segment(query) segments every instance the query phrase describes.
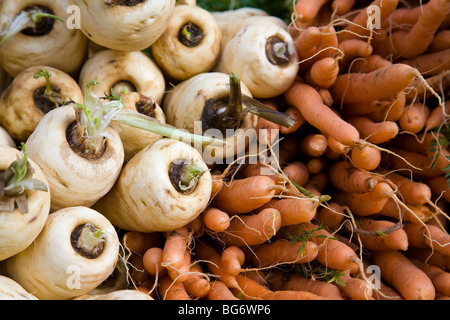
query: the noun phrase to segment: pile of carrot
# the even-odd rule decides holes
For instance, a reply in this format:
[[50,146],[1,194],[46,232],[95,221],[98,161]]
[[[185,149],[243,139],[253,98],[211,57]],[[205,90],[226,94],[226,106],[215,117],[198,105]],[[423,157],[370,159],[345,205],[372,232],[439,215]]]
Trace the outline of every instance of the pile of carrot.
[[[275,158],[268,163],[266,158],[243,157],[243,161],[210,167],[211,190],[206,206],[185,225],[165,230],[126,229],[127,225],[139,225],[139,218],[116,226],[120,241],[120,271],[126,279],[118,288],[137,291],[157,300],[450,300],[450,215],[449,144],[442,143],[450,112],[450,77],[450,0],[411,1],[385,0],[364,1],[342,0],[295,0],[291,23],[285,28],[294,43],[298,69],[295,78],[283,92],[271,97],[255,97],[273,110],[289,115],[296,122],[289,128],[260,117],[257,121],[260,141]],[[125,175],[137,161],[138,157],[128,162],[113,190],[115,199],[122,194],[122,184],[128,183]],[[138,208],[148,205],[147,198],[129,201]],[[98,211],[108,207],[99,200]],[[150,206],[164,207],[157,199]],[[120,211],[130,205],[121,203]],[[136,214],[131,208],[128,216]]]

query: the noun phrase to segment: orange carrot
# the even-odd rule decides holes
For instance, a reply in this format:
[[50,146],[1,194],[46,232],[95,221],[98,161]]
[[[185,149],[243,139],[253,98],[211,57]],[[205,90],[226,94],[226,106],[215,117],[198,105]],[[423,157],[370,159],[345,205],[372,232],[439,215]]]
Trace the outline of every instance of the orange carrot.
[[217,175],[212,174],[212,187],[211,194],[211,198],[212,200],[219,191],[220,191],[224,184],[223,179],[222,179]]
[[213,206],[231,215],[236,214],[248,213],[249,212],[260,207],[271,200],[275,193],[277,188],[275,181],[267,176],[255,176],[247,178],[231,180],[233,181],[225,184],[223,188],[218,192],[212,203]]
[[267,281],[270,289],[274,291],[279,290],[283,290],[306,291],[328,298],[332,300],[343,300],[340,290],[334,284],[323,281],[306,278],[294,273],[287,273],[280,270],[275,269],[271,270],[267,277]]
[[366,193],[371,191],[375,186],[378,182],[378,178],[373,174],[369,172],[360,169],[344,161],[336,161],[330,166],[329,173],[330,182],[333,186],[339,190],[348,192],[353,193]]
[[202,267],[198,264],[194,264],[190,267],[189,274],[183,284],[187,293],[191,296],[197,298],[202,298],[207,296],[210,290],[211,286],[209,278],[203,273]]
[[226,230],[229,227],[230,223],[230,219],[229,215],[225,212],[216,208],[212,207],[208,207],[202,214],[202,216],[203,222],[206,228],[215,232],[218,232]]
[[389,173],[386,177],[396,185],[401,196],[406,203],[414,205],[419,205],[430,204],[432,195],[431,189],[424,183],[412,180],[412,179],[401,175],[397,173],[393,172],[394,173]]
[[239,298],[235,297],[233,293],[224,283],[219,280],[215,280],[211,282],[211,287],[208,293],[207,298],[209,300],[239,300]]
[[373,300],[373,291],[372,286],[362,279],[351,276],[348,272],[344,272],[338,279],[346,284],[342,286],[340,285],[337,286],[346,297],[353,300]]
[[365,73],[372,72],[372,71],[392,65],[392,62],[386,59],[379,55],[373,54],[367,57],[362,57],[354,60],[351,65],[351,72],[358,73]]
[[150,275],[155,276],[162,276],[166,274],[167,274],[167,269],[161,265],[162,261],[163,251],[164,250],[158,247],[152,247],[154,248],[149,248],[144,254],[142,258],[144,267],[145,269]]
[[394,191],[391,186],[387,183],[383,182],[378,182],[371,192],[361,194],[357,193],[351,193],[347,192],[339,191],[332,195],[332,199],[342,205],[348,206],[353,214],[360,216],[367,216],[375,214],[381,211],[387,201],[391,198],[394,193]]
[[325,105],[330,107],[334,104],[334,100],[329,90],[327,89],[320,89],[319,87],[318,92],[322,99],[322,101]]
[[358,168],[363,170],[370,171],[374,170],[380,166],[382,156],[380,150],[374,147],[367,145],[360,144],[354,147],[351,151],[350,157],[353,165]]
[[[316,157],[318,158],[313,158],[309,160],[306,164],[307,169],[310,174],[317,174],[325,170],[327,166],[327,160],[324,158],[326,157]],[[328,146],[328,142],[327,140],[327,144]],[[299,184],[302,185],[304,184]]]
[[329,202],[328,205],[319,209],[316,217],[320,224],[324,226],[329,230],[334,231],[338,229],[341,225],[345,217],[345,207],[335,202]]
[[405,300],[434,300],[435,296],[435,289],[431,281],[425,273],[416,266],[405,256],[401,252],[394,250],[382,250],[378,251],[372,251],[371,261],[376,265],[380,267],[381,278],[389,284],[393,286]]
[[294,12],[295,15],[295,19],[301,22],[306,22],[311,21],[316,17],[319,12],[321,8],[327,1],[328,0],[318,0],[314,1],[304,0],[298,0],[295,5]]
[[414,103],[405,107],[403,112],[399,120],[399,127],[404,131],[412,133],[417,133],[421,131],[425,126],[427,120],[429,116],[430,110],[427,106],[420,103]]
[[430,248],[418,248],[410,247],[407,252],[407,256],[411,259],[411,258],[415,258],[420,260],[426,263],[446,270],[450,269],[450,256],[444,255]]
[[[417,69],[421,73],[427,76],[436,75],[446,70],[450,69],[450,49],[446,49],[441,51],[425,54],[422,54],[412,59],[405,59],[400,61],[400,63],[406,64]],[[449,30],[446,30],[448,35]]]
[[235,246],[239,247],[257,245],[265,242],[271,238],[277,233],[281,226],[281,216],[279,210],[272,208],[266,208],[255,214],[246,214],[240,215],[231,220],[230,225],[224,232],[218,233],[215,236],[227,246]]
[[311,199],[305,198],[284,198],[280,199],[273,199],[268,203],[261,208],[266,209],[271,208],[276,210],[280,213],[280,217],[281,221],[279,225],[284,226],[301,223],[302,222],[307,222],[311,221],[314,217],[317,211],[319,205],[317,201]]
[[169,270],[178,270],[182,268],[185,263],[185,252],[187,251],[190,240],[190,233],[187,227],[185,226],[176,230],[166,233],[166,239],[163,250],[162,261],[161,265]]
[[191,276],[189,272],[191,265],[192,260],[191,258],[191,254],[189,250],[185,250],[183,257],[184,258],[183,263],[179,268],[166,267],[168,272],[169,277],[176,282],[184,282]]
[[327,139],[328,151],[332,151],[335,154],[339,156],[347,154],[350,150],[349,146],[343,144],[337,141],[337,140],[330,136],[328,136]]
[[388,98],[402,91],[411,85],[417,76],[421,76],[417,69],[405,64],[396,63],[386,67],[367,73],[348,73],[339,75],[335,83],[330,89],[331,92],[338,104],[355,103],[379,100],[384,98]]
[[157,247],[163,245],[163,238],[161,234],[157,232],[149,233],[145,233],[134,231],[127,231],[124,235],[122,239],[124,247],[132,252],[139,254],[145,254],[146,250],[152,247]]
[[418,248],[431,248],[445,255],[450,255],[450,236],[444,231],[440,228],[436,226],[428,224],[424,225],[410,223],[406,223],[403,228],[408,236],[408,240],[410,244],[410,246]]
[[396,122],[390,121],[374,122],[371,118],[363,116],[353,117],[348,120],[359,132],[362,138],[371,143],[375,144],[379,144],[387,142],[395,137],[399,132],[399,127]]
[[442,196],[446,201],[450,202],[450,189],[447,178],[444,176],[436,176],[438,177],[431,178],[426,180],[427,184],[431,189],[434,195],[438,196],[438,197],[442,195]]
[[341,64],[344,68],[347,68],[351,61],[359,57],[367,57],[371,56],[373,51],[373,47],[365,40],[361,39],[350,39],[344,40],[339,42],[339,48],[344,54]]
[[326,151],[328,146],[327,142],[327,138],[324,135],[320,134],[308,134],[301,139],[300,149],[303,154],[308,157],[317,157],[322,156]]
[[331,8],[334,13],[335,11],[337,15],[341,16],[346,14],[350,12],[355,4],[356,0],[332,0],[331,4]]
[[331,109],[323,103],[321,98],[316,89],[306,84],[298,83],[294,83],[287,91],[285,94],[285,98],[290,105],[297,107],[305,119],[309,123],[327,136],[331,136],[341,143],[350,146],[360,139],[359,132],[351,125],[347,122],[343,120]]
[[411,259],[411,261],[424,272],[425,272],[432,282],[435,288],[437,293],[447,296],[450,296],[450,273],[443,270],[443,269],[423,262],[418,259]]
[[299,161],[296,161],[289,164],[282,169],[285,175],[292,181],[302,186],[306,184],[310,178],[310,174],[308,168],[303,162]]
[[227,273],[235,276],[239,274],[242,270],[242,266],[245,261],[245,253],[239,247],[235,246],[229,246],[223,250],[221,257],[221,262]]
[[370,112],[367,116],[371,118],[372,120],[377,122],[386,121],[398,121],[402,115],[406,104],[406,96],[403,92],[393,95],[390,100],[382,101],[382,106],[379,108]]
[[[443,122],[444,124],[444,115],[442,111],[442,108],[438,107],[436,107],[430,111],[430,114],[426,122],[424,130],[425,133],[435,128],[438,128]],[[446,101],[444,104],[445,113],[449,114],[450,110],[450,101]]]
[[271,291],[266,287],[261,285],[257,282],[249,278],[242,275],[235,276],[240,288],[240,291],[244,300],[328,300],[327,298],[305,291],[285,290]]
[[358,227],[358,233],[363,246],[364,247],[370,250],[384,250],[388,249],[393,250],[399,250],[406,251],[408,247],[408,237],[405,231],[399,225],[387,220],[364,218],[362,218],[357,221]]
[[404,204],[405,206],[401,206],[393,199],[388,199],[386,203],[380,211],[378,212],[381,216],[393,218],[397,220],[401,220],[404,222],[409,222],[418,224],[422,224],[424,221],[428,221],[434,213],[429,209],[427,205],[418,205]]
[[311,85],[321,89],[328,89],[333,85],[336,80],[339,73],[339,64],[337,60],[331,57],[326,57],[316,61],[310,68],[306,77],[307,80]]
[[294,125],[289,128],[282,126],[280,127],[280,131],[281,133],[286,135],[295,132],[306,123],[306,121],[301,114],[297,108],[291,106],[287,108],[285,112],[291,119],[295,120],[295,121]]
[[299,264],[313,261],[317,257],[318,251],[318,245],[311,241],[299,241],[295,242],[287,239],[278,239],[272,242],[252,247],[251,253],[249,253],[253,266],[262,267],[275,266],[281,264]]
[[428,49],[429,52],[437,52],[445,50],[450,49],[450,30],[446,29],[439,31],[435,34],[433,39]]
[[163,300],[192,300],[192,299],[187,292],[185,287],[184,287],[183,283],[179,282],[174,282],[169,276],[165,276],[160,279],[159,286],[158,285],[160,295]]

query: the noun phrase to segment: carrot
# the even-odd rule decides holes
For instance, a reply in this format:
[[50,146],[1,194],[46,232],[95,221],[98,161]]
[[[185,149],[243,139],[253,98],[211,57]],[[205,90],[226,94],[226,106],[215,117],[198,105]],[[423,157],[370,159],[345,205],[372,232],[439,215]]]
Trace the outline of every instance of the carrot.
[[351,276],[348,272],[344,272],[338,279],[346,284],[342,286],[340,285],[337,286],[346,297],[353,300],[373,300],[373,290],[370,284],[368,284],[365,280],[354,277]]
[[313,195],[320,198],[322,196],[322,192],[326,189],[329,184],[329,180],[328,175],[324,172],[320,172],[317,174],[311,175],[310,178],[308,182],[304,187],[307,191],[311,192],[312,194]]
[[285,226],[304,222],[308,222],[312,220],[316,214],[319,203],[313,199],[303,198],[285,198],[281,199],[273,199],[268,203],[261,208],[266,209],[271,208],[277,210],[280,214],[280,220],[281,218],[280,226]]
[[325,170],[327,166],[327,160],[324,158],[326,157],[316,157],[318,158],[313,158],[309,160],[306,164],[307,169],[310,174],[317,174]]
[[320,208],[317,213],[316,217],[320,224],[324,226],[329,230],[334,231],[338,229],[341,225],[345,217],[344,210],[345,212],[346,208],[335,202],[330,202],[327,206]]
[[425,52],[431,43],[436,32],[441,24],[445,19],[450,11],[450,4],[445,0],[431,0],[423,6],[423,11],[422,13],[409,31],[403,30],[397,30],[390,35],[382,45],[378,45],[376,52],[382,56],[395,55],[399,55],[405,58],[413,58]]
[[[435,128],[437,128],[444,123],[444,115],[441,108],[437,107],[430,111],[430,114],[426,122],[424,130],[425,133]],[[444,110],[447,115],[450,111],[450,101],[446,101],[444,104]]]
[[321,8],[328,1],[326,0],[318,0],[314,1],[306,0],[298,0],[295,5],[294,10],[295,20],[302,22],[307,22],[311,21],[316,17],[319,12]]
[[393,172],[394,173],[389,173],[386,177],[396,185],[400,194],[404,201],[409,204],[416,205],[432,204],[431,198],[432,194],[431,190],[428,185],[424,183],[412,180],[412,179],[401,175],[397,173]]
[[290,226],[284,229],[289,238],[294,239],[306,237],[311,241],[318,245],[318,253],[316,259],[319,262],[323,265],[336,270],[349,270],[356,271],[359,267],[359,259],[353,249],[348,245],[334,238],[332,234],[316,224],[310,223],[301,223],[301,224]]
[[239,298],[235,297],[233,293],[224,283],[219,280],[215,280],[211,282],[211,287],[208,293],[207,298],[209,300],[239,300]]
[[418,70],[405,64],[396,63],[389,66],[366,73],[348,73],[339,75],[335,83],[330,89],[337,103],[341,104],[380,100],[381,99],[390,97],[402,91],[413,84],[414,79],[421,76]]
[[[406,64],[417,69],[421,73],[428,76],[435,75],[447,70],[450,69],[450,49],[446,49],[441,51],[425,54],[422,54],[412,59],[405,59],[400,61],[400,63]],[[445,30],[448,32],[450,30]]]
[[375,186],[378,182],[377,178],[374,174],[360,169],[344,161],[335,161],[330,167],[328,174],[329,174],[330,182],[333,186],[339,190],[344,191],[351,193],[366,193],[371,191]]
[[307,240],[303,240],[295,242],[287,239],[278,239],[270,243],[265,243],[257,246],[253,246],[250,258],[252,262],[252,264],[258,267],[264,267],[275,266],[281,264],[299,264],[313,261],[317,257],[318,251],[318,245],[311,241]]
[[354,166],[363,170],[370,171],[375,170],[380,165],[382,157],[380,150],[374,147],[367,145],[360,144],[354,147],[351,151],[350,156],[352,163]]
[[305,80],[313,86],[322,89],[328,89],[333,85],[336,80],[340,70],[338,60],[331,57],[326,57],[316,61],[311,67],[305,77]]
[[242,275],[237,275],[236,279],[239,285],[240,292],[242,293],[242,298],[246,300],[329,300],[326,298],[306,291],[284,290],[272,291],[266,287],[261,285],[257,282],[249,278]]
[[449,273],[438,267],[424,263],[418,259],[411,259],[411,261],[424,272],[425,272],[432,282],[435,288],[437,293],[447,296],[450,296],[450,273]]
[[[379,279],[378,283],[379,287],[375,290],[373,290],[373,299],[376,300],[403,300],[403,298],[391,287],[387,285],[380,279]],[[366,277],[370,277],[374,274],[370,272],[368,272],[374,270],[369,268],[370,266],[370,262],[365,259],[364,258],[363,263]]]
[[[282,127],[282,126],[272,122],[268,120],[261,117],[258,117],[258,121],[255,129],[256,129],[259,134],[258,135],[258,139],[259,139],[261,143],[270,144],[272,144],[277,137],[277,133],[279,132]],[[268,100],[264,102],[264,103],[267,107],[273,110],[278,111],[276,105],[270,100]]]
[[[192,260],[191,258],[191,254],[189,250],[185,250],[183,257],[183,264],[178,268],[176,268],[166,267],[168,272],[169,277],[176,282],[184,282],[191,276],[189,272],[191,265]],[[164,256],[164,251],[163,253],[163,258]]]
[[382,101],[382,106],[379,108],[370,112],[367,116],[371,118],[372,120],[377,122],[386,121],[398,121],[402,115],[406,104],[406,95],[402,92],[392,96],[390,100]]
[[286,135],[295,132],[306,123],[306,121],[301,114],[297,108],[291,106],[286,109],[285,113],[291,118],[295,120],[295,123],[289,128],[282,126],[280,127],[280,131],[281,133]]
[[410,222],[412,223],[421,224],[425,221],[429,220],[434,213],[425,205],[415,205],[405,204],[405,206],[400,206],[396,200],[392,199],[388,199],[382,209],[378,212],[381,216],[393,218],[397,220],[401,220],[404,222]]
[[229,215],[225,212],[216,208],[212,207],[208,207],[202,214],[203,224],[204,222],[205,227],[214,232],[218,232],[226,230],[230,225],[230,219]]
[[394,191],[391,186],[387,183],[383,182],[379,182],[371,191],[363,194],[338,191],[332,195],[332,199],[342,205],[348,206],[353,214],[360,216],[367,216],[375,214],[381,211],[381,210],[394,193]]
[[217,208],[226,212],[231,215],[238,214],[247,213],[257,208],[270,201],[276,191],[277,187],[274,180],[266,176],[256,176],[247,178],[234,180],[224,185],[224,186],[217,194],[213,200],[212,205]]
[[442,254],[436,251],[429,248],[418,248],[410,247],[406,253],[409,258],[416,258],[426,263],[446,270],[450,269],[450,257]]
[[183,283],[178,282],[174,282],[169,276],[165,276],[160,279],[159,286],[158,285],[160,295],[163,300],[192,300],[192,299],[187,292],[185,287]]
[[150,275],[155,276],[162,276],[167,274],[167,269],[161,265],[162,261],[163,251],[164,250],[158,247],[152,247],[154,248],[149,248],[144,254],[142,258],[144,268]]
[[424,225],[410,223],[406,223],[403,228],[408,236],[408,240],[410,244],[410,246],[418,248],[431,248],[440,253],[449,256],[450,254],[450,236],[444,231],[440,228],[433,225],[428,224]]
[[341,143],[350,146],[360,139],[359,132],[351,125],[347,122],[343,120],[331,109],[323,103],[321,98],[316,89],[306,84],[296,82],[285,92],[284,96],[289,104],[298,108],[302,115],[308,123],[315,127],[320,131],[325,133],[326,136],[331,136]]
[[318,92],[322,99],[322,102],[326,105],[330,107],[334,104],[334,100],[329,90],[327,89],[320,89],[319,87]]
[[304,155],[308,157],[318,157],[323,155],[326,151],[328,146],[327,142],[327,138],[324,135],[320,134],[308,134],[301,139],[300,149],[303,154]]
[[387,220],[364,218],[362,218],[357,221],[358,229],[358,234],[363,246],[364,247],[370,250],[399,250],[406,251],[408,247],[408,237],[406,233],[399,224]]
[[239,274],[242,270],[241,266],[242,266],[245,261],[245,253],[239,247],[235,246],[230,246],[226,248],[225,248],[221,255],[221,262],[227,273],[235,276]]
[[355,4],[356,0],[333,0],[331,3],[331,8],[333,12],[340,16],[344,15],[350,12]]
[[300,161],[295,161],[285,166],[282,170],[285,175],[292,181],[302,186],[306,184],[308,181],[310,177],[310,173],[307,166],[302,162]]
[[259,213],[240,215],[231,220],[230,225],[224,232],[217,233],[215,236],[227,246],[235,246],[239,247],[257,245],[265,242],[274,236],[280,228],[282,219],[279,210],[272,208],[264,208]]
[[435,289],[431,281],[425,273],[417,267],[405,256],[401,252],[394,250],[382,250],[378,251],[372,251],[371,261],[380,267],[381,278],[394,287],[405,300],[433,300],[435,297]]
[[133,267],[131,268],[130,269],[129,276],[132,280],[134,284],[138,285],[142,285],[144,283],[149,280],[150,276],[149,271],[148,273],[143,263],[143,260],[141,255],[136,254],[132,253],[128,259],[127,263],[128,263]]
[[325,297],[332,300],[344,300],[339,289],[338,289],[336,285],[323,281],[306,278],[294,273],[286,273],[280,270],[275,269],[271,270],[267,277],[267,281],[270,289],[274,291],[279,290],[283,290],[306,291]]
[[436,32],[434,36],[434,37],[428,49],[429,52],[437,52],[445,50],[450,49],[450,30],[446,29]]
[[[420,78],[415,79],[408,89],[405,93],[407,99],[411,100],[416,99],[421,96],[424,98],[429,98],[433,95],[437,96],[434,92],[447,90],[450,86],[450,69],[436,75],[430,76],[425,78],[425,80]],[[442,104],[441,107],[443,109]],[[448,115],[448,113],[445,114]]]
[[163,238],[161,234],[157,232],[148,233],[144,233],[135,231],[127,231],[124,235],[122,239],[123,244],[125,248],[132,252],[139,254],[144,254],[149,248],[162,246],[163,242]]
[[216,175],[212,175],[212,186],[211,195],[211,199],[213,199],[217,193],[221,190],[224,184],[223,179]]
[[352,61],[351,67],[350,71],[356,73],[366,73],[392,65],[392,62],[386,59],[379,55],[373,54],[367,57],[361,57]]
[[198,264],[193,264],[189,270],[189,274],[185,281],[183,281],[183,284],[187,293],[191,296],[197,298],[202,298],[207,296],[209,292],[211,287],[209,278],[203,273],[202,267]]
[[182,268],[185,263],[185,252],[187,251],[190,240],[190,234],[188,228],[185,226],[176,230],[166,233],[166,239],[163,250],[162,261],[161,265],[169,270],[178,270]]
[[375,144],[379,144],[387,142],[395,137],[399,132],[399,127],[396,122],[390,121],[374,122],[371,118],[363,116],[358,117],[353,117],[348,120],[359,132],[362,138],[371,143]]
[[334,138],[330,136],[328,136],[327,139],[328,151],[331,151],[339,156],[347,154],[350,150],[349,146],[343,144],[339,142]]
[[345,68],[347,68],[351,61],[359,57],[367,57],[371,56],[373,51],[373,47],[366,40],[358,39],[348,39],[339,42],[338,48],[342,51],[344,55],[341,64]]
[[430,110],[427,106],[420,103],[414,103],[405,107],[403,112],[398,122],[401,130],[412,133],[417,133],[421,131],[425,126],[427,120],[429,116]]
[[439,197],[439,196],[443,195],[442,196],[446,201],[450,202],[450,189],[447,178],[444,176],[438,176],[426,180],[427,184],[431,189],[433,194]]
[[300,152],[299,148],[298,147],[300,143],[300,139],[294,135],[288,135],[280,144],[280,146],[278,152],[278,157],[280,165],[284,166],[285,165],[291,162]]

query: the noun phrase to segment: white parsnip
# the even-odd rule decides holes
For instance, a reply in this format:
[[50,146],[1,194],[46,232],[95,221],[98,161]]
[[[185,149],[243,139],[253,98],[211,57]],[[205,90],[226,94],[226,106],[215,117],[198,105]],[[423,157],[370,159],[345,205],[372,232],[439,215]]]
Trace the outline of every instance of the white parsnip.
[[69,207],[52,213],[48,218],[42,231],[32,245],[6,261],[6,275],[16,281],[26,290],[33,293],[39,300],[66,300],[88,293],[99,285],[113,272],[119,257],[119,240],[115,228],[103,215],[87,207]]
[[10,278],[0,275],[0,300],[39,300],[35,296],[26,291],[22,286]]
[[16,144],[11,136],[7,130],[0,126],[0,145],[7,146],[15,148],[16,146]]

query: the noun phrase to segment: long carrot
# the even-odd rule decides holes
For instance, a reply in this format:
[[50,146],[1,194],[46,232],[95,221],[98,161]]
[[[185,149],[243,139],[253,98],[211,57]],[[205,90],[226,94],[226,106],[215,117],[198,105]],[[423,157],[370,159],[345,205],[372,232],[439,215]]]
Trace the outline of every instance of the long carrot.
[[421,260],[426,263],[446,270],[450,269],[450,257],[442,254],[436,251],[429,248],[418,248],[410,247],[406,253],[409,259],[414,258]]
[[134,231],[127,231],[123,236],[122,240],[124,247],[132,252],[139,254],[144,254],[149,248],[153,247],[157,247],[162,245],[164,241],[162,235],[156,232],[149,233],[145,233]]
[[328,174],[330,179],[330,183],[339,190],[348,192],[353,193],[366,193],[371,191],[375,187],[378,182],[378,178],[372,173],[359,169],[352,165],[344,161],[335,161],[330,167]]
[[168,269],[177,270],[181,269],[185,261],[185,253],[188,247],[190,240],[190,233],[187,227],[185,226],[171,232],[166,232],[166,239],[163,250],[162,261],[162,266]]
[[261,208],[271,208],[276,210],[280,213],[281,221],[281,226],[285,226],[304,222],[308,222],[312,220],[316,214],[319,203],[313,199],[303,198],[286,198],[282,199],[273,199],[268,203]]
[[434,300],[435,296],[435,289],[432,282],[426,274],[412,263],[409,259],[400,252],[395,250],[372,251],[371,261],[381,269],[381,275],[382,279],[395,288],[404,299],[409,300]]
[[337,286],[346,297],[353,300],[373,300],[373,291],[372,286],[362,279],[351,276],[348,272],[344,272],[338,279],[346,284],[342,286],[340,285]]
[[[446,49],[440,51],[426,54],[422,54],[412,59],[405,59],[400,61],[400,63],[403,63],[415,68],[421,73],[427,76],[437,75],[438,74],[449,69],[450,69],[450,49]],[[448,35],[449,30],[444,30],[447,31],[446,35]]]
[[367,57],[362,57],[354,60],[352,63],[350,71],[352,72],[359,73],[366,73],[382,68],[392,65],[391,61],[386,59],[379,55],[373,54]]
[[436,290],[436,292],[446,296],[450,296],[450,273],[445,271],[441,268],[428,264],[427,264],[422,261],[418,259],[410,259],[414,264],[427,274],[427,275],[431,280]]
[[435,213],[431,211],[427,205],[416,205],[404,204],[404,206],[399,205],[397,201],[391,198],[392,199],[388,199],[383,207],[378,213],[380,215],[384,217],[394,218],[397,221],[409,222],[418,224],[422,224],[424,221],[428,221]]
[[348,120],[359,132],[362,138],[371,143],[375,144],[379,144],[387,142],[392,139],[396,137],[399,132],[399,127],[396,122],[390,121],[374,122],[371,118],[363,116],[353,117]]
[[358,230],[361,230],[365,232],[359,232],[359,237],[363,246],[364,247],[370,250],[384,250],[388,249],[393,250],[399,250],[406,251],[408,247],[408,237],[405,231],[400,227],[396,228],[399,224],[387,220],[364,218],[358,219]]
[[347,122],[341,119],[334,111],[324,104],[317,90],[306,84],[296,82],[288,89],[284,95],[288,103],[298,108],[305,120],[320,131],[325,133],[327,136],[331,136],[343,144],[351,146],[360,139],[359,132],[351,125]]
[[445,231],[438,227],[430,224],[422,225],[410,223],[406,223],[403,228],[408,236],[408,239],[410,246],[418,248],[431,248],[445,255],[450,255],[450,236]]
[[416,205],[432,204],[431,200],[432,194],[430,187],[426,184],[412,179],[394,172],[393,173],[389,173],[386,177],[396,185],[401,196],[405,202],[409,204]]

